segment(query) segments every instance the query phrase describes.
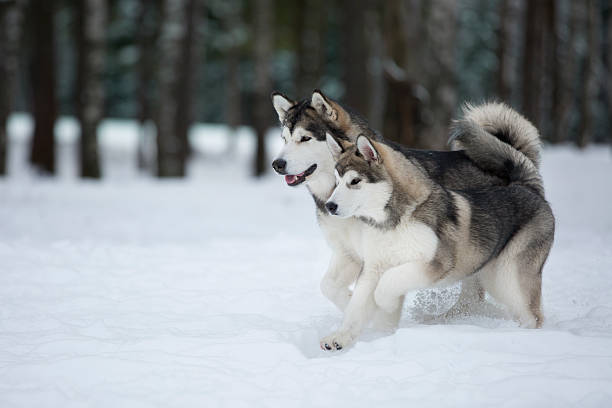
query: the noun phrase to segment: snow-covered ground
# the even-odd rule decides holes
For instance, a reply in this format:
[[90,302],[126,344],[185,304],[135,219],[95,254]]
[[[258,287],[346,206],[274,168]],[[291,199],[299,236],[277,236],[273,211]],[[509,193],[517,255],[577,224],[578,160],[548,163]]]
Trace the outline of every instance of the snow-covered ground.
[[[40,179],[24,171],[20,164],[26,139],[16,133],[28,123],[22,121],[12,126],[11,176],[0,180],[0,407],[95,407],[196,406],[261,407],[326,406],[501,406],[612,407],[612,153],[601,146],[580,153],[567,147],[545,149],[543,167],[547,193],[557,217],[556,243],[544,271],[544,306],[546,321],[542,330],[522,330],[492,303],[472,316],[450,321],[424,321],[420,316],[435,307],[442,308],[456,295],[456,288],[410,296],[399,331],[387,337],[368,331],[352,349],[333,354],[320,351],[318,341],[339,323],[342,315],[319,293],[319,283],[330,254],[317,228],[312,201],[304,190],[291,189],[273,175],[256,182],[247,177],[250,136],[244,129],[236,153],[223,156],[223,137],[217,134],[217,150],[197,160],[190,168],[191,177],[183,181],[159,181],[138,175],[133,169],[135,139],[117,138],[126,129],[111,131],[102,140],[107,178],[101,182],[77,182],[70,175],[75,168],[65,165],[58,180]],[[194,138],[209,147],[206,136],[212,128],[203,127]],[[61,153],[72,159],[71,138],[64,138]]]

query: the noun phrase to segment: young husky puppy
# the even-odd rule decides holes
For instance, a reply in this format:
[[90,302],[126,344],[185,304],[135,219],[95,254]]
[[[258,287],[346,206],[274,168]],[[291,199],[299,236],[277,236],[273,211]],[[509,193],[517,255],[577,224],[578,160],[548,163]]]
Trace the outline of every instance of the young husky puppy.
[[[324,206],[335,186],[334,168],[335,162],[326,145],[326,131],[340,140],[354,142],[357,135],[364,134],[373,139],[378,139],[376,133],[370,129],[365,121],[316,89],[310,98],[296,102],[279,93],[272,93],[272,100],[281,124],[281,134],[285,144],[273,164],[274,171],[284,176],[288,186],[306,185],[316,204],[318,220],[326,239],[332,250],[332,257],[327,271],[321,282],[321,291],[343,312],[350,299],[351,293],[349,288],[356,280],[363,266],[362,258],[359,253],[362,224],[357,218],[340,218],[330,216]],[[449,188],[464,189],[495,185],[506,185],[509,181],[504,175],[500,176],[479,164],[478,159],[485,158],[492,145],[488,139],[462,147],[466,150],[447,152],[423,151],[395,146],[413,160],[419,163],[431,178],[441,185]],[[476,107],[473,112],[474,120],[489,131],[492,139],[499,138],[526,155],[535,163],[539,161],[538,132],[527,121],[525,126],[517,126],[516,118],[506,112],[510,110],[502,105],[489,104]],[[461,303],[468,303],[482,293],[477,280],[462,283]],[[399,308],[393,315],[379,314],[377,328],[392,329],[399,318]]]
[[329,213],[341,218],[357,217],[364,225],[359,251],[363,260],[363,268],[345,312],[343,323],[337,332],[321,340],[321,348],[328,350],[340,350],[353,342],[369,319],[376,305],[388,312],[396,311],[405,293],[412,290],[450,284],[474,276],[492,296],[508,307],[513,316],[525,327],[533,328],[541,326],[542,316],[540,306],[542,268],[553,242],[554,218],[551,209],[545,199],[541,177],[534,163],[522,153],[489,134],[477,123],[467,119],[458,123],[453,139],[467,148],[486,142],[493,146],[482,159],[486,168],[509,177],[509,185],[463,190],[451,190],[442,186],[429,176],[422,164],[387,145],[360,135],[354,145],[342,142],[327,134],[327,143],[337,162],[335,167],[337,186],[325,205]]

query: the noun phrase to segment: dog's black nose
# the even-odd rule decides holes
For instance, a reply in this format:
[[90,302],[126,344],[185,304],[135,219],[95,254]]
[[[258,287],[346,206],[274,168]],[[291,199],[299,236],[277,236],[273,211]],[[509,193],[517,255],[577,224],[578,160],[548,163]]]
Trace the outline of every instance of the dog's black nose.
[[335,216],[337,209],[338,205],[336,203],[332,202],[327,202],[325,205],[325,206],[330,214],[334,214]]
[[286,161],[282,159],[277,159],[272,162],[272,166],[274,170],[278,173],[285,173]]

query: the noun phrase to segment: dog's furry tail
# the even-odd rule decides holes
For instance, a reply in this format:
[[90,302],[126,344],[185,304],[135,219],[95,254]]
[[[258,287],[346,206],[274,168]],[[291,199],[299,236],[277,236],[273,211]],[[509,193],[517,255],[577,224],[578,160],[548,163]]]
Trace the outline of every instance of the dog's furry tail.
[[463,149],[470,159],[485,170],[508,179],[512,182],[517,182],[533,188],[543,197],[544,191],[542,179],[538,169],[540,161],[541,144],[538,131],[530,122],[515,111],[502,103],[488,103],[478,106],[465,105],[463,118],[454,122],[449,141],[455,149]]

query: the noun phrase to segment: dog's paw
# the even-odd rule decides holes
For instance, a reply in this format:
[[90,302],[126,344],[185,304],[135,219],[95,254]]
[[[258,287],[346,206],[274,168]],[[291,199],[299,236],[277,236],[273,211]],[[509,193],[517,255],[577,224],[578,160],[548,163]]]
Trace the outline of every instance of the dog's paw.
[[346,348],[352,344],[354,340],[354,336],[350,332],[344,331],[339,331],[331,335],[324,337],[320,342],[320,346],[322,350],[327,351],[338,351]]

